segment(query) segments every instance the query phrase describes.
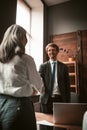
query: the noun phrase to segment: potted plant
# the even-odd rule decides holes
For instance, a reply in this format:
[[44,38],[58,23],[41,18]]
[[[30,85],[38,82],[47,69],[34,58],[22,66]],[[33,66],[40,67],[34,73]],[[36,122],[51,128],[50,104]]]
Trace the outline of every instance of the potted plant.
[[68,49],[67,51],[68,59],[70,62],[73,61],[75,61],[76,57],[76,52],[74,50]]
[[68,62],[69,61],[72,62],[70,61],[75,61],[77,56],[77,51],[72,49],[68,49],[60,48],[60,53],[62,51],[64,55],[67,55]]

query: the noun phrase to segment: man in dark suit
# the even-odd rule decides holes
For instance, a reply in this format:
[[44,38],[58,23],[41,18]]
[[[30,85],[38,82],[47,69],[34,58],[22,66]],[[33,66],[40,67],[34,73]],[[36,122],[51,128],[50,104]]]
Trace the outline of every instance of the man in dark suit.
[[[43,81],[43,85],[40,97],[40,111],[44,113],[53,113],[53,102],[70,102],[70,84],[68,71],[68,67],[63,63],[57,60],[57,56],[59,52],[59,48],[56,44],[52,43],[49,43],[46,47],[46,51],[48,55],[49,59],[50,60],[40,65],[39,71],[40,75],[41,76]],[[52,81],[52,76],[53,66],[53,62],[55,62],[55,68],[54,81]]]

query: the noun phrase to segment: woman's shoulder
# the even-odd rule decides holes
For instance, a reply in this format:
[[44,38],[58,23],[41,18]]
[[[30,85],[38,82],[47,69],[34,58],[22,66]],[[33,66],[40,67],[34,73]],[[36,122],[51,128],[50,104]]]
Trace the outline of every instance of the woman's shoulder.
[[17,64],[21,64],[19,63],[24,64],[33,62],[33,58],[30,56],[26,54],[23,54],[25,55],[21,55],[23,56],[21,57],[17,55],[15,55],[11,61],[10,60],[9,64],[15,64],[13,65]]
[[25,53],[22,57],[23,60],[26,64],[31,65],[33,66],[35,63],[34,58],[31,56],[26,54]]
[[27,54],[25,54],[21,57],[26,60],[27,59],[33,60],[33,57]]
[[31,56],[27,54],[24,54],[22,57],[22,59],[26,62],[34,62],[34,58]]

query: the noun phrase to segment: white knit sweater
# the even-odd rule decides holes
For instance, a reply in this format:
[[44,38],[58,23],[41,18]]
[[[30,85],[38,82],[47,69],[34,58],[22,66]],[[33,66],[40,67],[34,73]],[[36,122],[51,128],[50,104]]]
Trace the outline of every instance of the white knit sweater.
[[4,64],[0,62],[0,93],[3,94],[11,95],[17,97],[24,97],[31,96],[33,92],[32,87],[32,85],[39,89],[40,88],[42,83],[41,80],[41,79],[36,69],[36,66],[34,61],[32,57],[28,55],[23,55],[21,59],[19,56],[15,56],[10,62]]

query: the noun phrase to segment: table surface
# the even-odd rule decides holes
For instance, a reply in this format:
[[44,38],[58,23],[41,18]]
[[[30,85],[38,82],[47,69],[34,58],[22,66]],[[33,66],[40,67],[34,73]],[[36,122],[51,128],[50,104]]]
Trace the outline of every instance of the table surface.
[[[46,114],[38,112],[35,112],[36,120],[37,121],[41,121],[45,120],[51,123],[53,123],[53,115],[51,114]],[[82,130],[81,126],[70,125],[66,125],[54,124],[54,126],[62,127],[63,128],[67,128],[67,130]]]

